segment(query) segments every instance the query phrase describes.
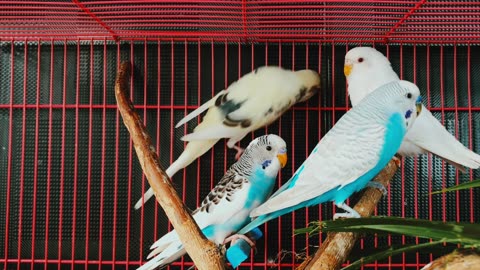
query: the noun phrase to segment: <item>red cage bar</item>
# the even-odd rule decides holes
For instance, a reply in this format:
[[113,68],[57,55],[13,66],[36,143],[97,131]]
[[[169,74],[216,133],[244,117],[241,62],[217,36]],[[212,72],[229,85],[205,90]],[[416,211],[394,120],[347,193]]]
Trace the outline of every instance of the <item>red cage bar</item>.
[[[0,242],[4,247],[0,253],[0,262],[4,269],[67,269],[134,269],[144,262],[149,246],[172,227],[157,204],[149,203],[137,212],[131,205],[148,187],[117,109],[113,91],[116,68],[121,61],[132,60],[131,98],[155,141],[161,164],[167,167],[185,147],[179,138],[193,129],[195,122],[175,130],[176,122],[244,74],[262,65],[278,65],[292,69],[310,68],[322,73],[322,92],[305,103],[299,104],[271,125],[254,132],[239,144],[244,146],[254,137],[267,133],[278,133],[289,145],[290,161],[279,177],[278,185],[285,182],[305,159],[318,141],[349,108],[343,73],[343,58],[348,49],[361,45],[374,46],[387,55],[400,76],[420,86],[426,105],[463,144],[480,153],[480,92],[474,89],[480,88],[480,2],[454,1],[313,1],[266,0],[100,1],[0,1]],[[379,204],[376,214],[450,221],[479,222],[479,191],[473,190],[426,197],[424,193],[478,178],[479,172],[471,170],[462,175],[436,157],[424,156],[416,159],[405,158],[388,195]],[[292,229],[306,226],[310,220],[329,219],[336,210],[331,203],[286,215],[265,225],[257,254],[241,265],[239,269],[291,269],[300,263],[302,252],[312,253],[326,235],[308,238],[303,235],[292,236]],[[234,154],[221,140],[214,148],[173,178],[176,187],[188,207],[195,208],[234,160]],[[364,269],[419,269],[437,255],[417,253],[392,257],[387,260],[364,265]],[[367,236],[356,244],[358,253],[393,245],[426,242],[419,238],[396,236]],[[173,263],[170,269],[186,269],[192,265],[188,257]]]

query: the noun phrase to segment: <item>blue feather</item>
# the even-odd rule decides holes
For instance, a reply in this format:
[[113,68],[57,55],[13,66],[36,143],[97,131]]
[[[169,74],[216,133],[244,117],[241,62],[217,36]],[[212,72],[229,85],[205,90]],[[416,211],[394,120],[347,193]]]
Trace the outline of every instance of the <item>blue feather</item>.
[[263,203],[270,195],[272,191],[275,184],[275,177],[267,177],[264,170],[258,167],[254,170],[253,174],[249,180],[251,182],[251,186],[248,192],[247,200],[246,200],[244,208],[250,209],[254,203],[257,202]]
[[[335,203],[342,203],[354,193],[364,188],[368,182],[372,180],[388,163],[398,150],[404,137],[406,130],[404,119],[402,115],[396,113],[391,115],[387,123],[383,146],[380,155],[379,160],[373,168],[363,175],[351,183],[341,188],[339,186],[326,192],[319,196],[296,205],[286,208],[258,217],[239,231],[239,234],[244,234],[256,227],[268,221],[285,214],[296,210],[302,208],[316,205],[330,201],[335,201]],[[291,181],[288,185],[288,188],[283,188],[283,190],[289,189],[295,185],[295,181],[294,178],[298,176],[300,172],[297,172]],[[301,166],[299,171],[303,169]]]

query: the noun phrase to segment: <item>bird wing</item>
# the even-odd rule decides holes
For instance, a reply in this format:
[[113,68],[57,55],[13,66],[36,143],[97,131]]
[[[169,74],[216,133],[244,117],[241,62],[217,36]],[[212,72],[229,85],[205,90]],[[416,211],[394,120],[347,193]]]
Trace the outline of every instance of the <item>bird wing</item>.
[[218,93],[211,99],[203,104],[199,107],[187,115],[182,119],[179,121],[175,127],[177,128],[181,126],[189,121],[195,117],[199,115],[206,110],[215,105],[215,103],[218,97],[226,93],[227,91],[228,90],[223,90]]
[[430,111],[423,107],[421,112],[410,129],[405,136],[405,140],[412,142],[419,147],[428,151],[454,164],[459,164],[474,169],[480,168],[480,156],[467,148],[461,143],[434,117]]
[[200,227],[205,227],[213,224],[218,223],[241,210],[247,197],[247,193],[242,191],[247,191],[250,184],[247,178],[239,175],[232,170],[228,170],[220,182],[216,185],[204,199],[199,207],[192,213],[197,217],[196,220]]
[[[191,214],[199,227],[210,240],[215,235],[207,235],[206,230],[215,230],[215,225],[221,224],[230,219],[243,209],[244,203],[248,196],[247,192],[241,192],[248,190],[249,182],[243,177],[229,170],[215,187],[202,202],[199,208],[198,208]],[[154,243],[151,247],[152,251],[148,256],[149,262],[138,269],[145,270],[167,265],[177,259],[185,253],[183,246],[175,230],[172,230]]]
[[271,123],[292,106],[299,99],[304,95],[306,91],[303,87],[302,81],[298,79],[294,72],[285,70],[278,67],[262,67],[255,71],[248,73],[228,87],[228,92],[218,96],[214,103],[215,105],[215,116],[207,120],[205,116],[201,123],[208,121],[208,129],[196,130],[192,133],[185,135],[181,140],[188,141],[237,137],[241,134],[244,134]]
[[334,127],[319,143],[308,158],[296,172],[289,182],[289,186],[282,192],[273,196],[266,202],[252,211],[251,216],[258,216],[263,215],[289,207],[297,205],[305,201],[318,197],[335,188],[341,188],[351,183],[372,169],[378,163],[384,142],[385,127],[380,124],[373,124],[369,126],[348,124],[344,125],[340,122],[343,118]]

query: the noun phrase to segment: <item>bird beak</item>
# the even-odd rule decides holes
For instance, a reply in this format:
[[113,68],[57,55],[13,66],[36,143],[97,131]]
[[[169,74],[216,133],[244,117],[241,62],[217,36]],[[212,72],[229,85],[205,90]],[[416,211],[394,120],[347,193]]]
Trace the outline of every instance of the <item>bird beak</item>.
[[350,74],[352,69],[352,64],[345,64],[344,67],[344,73],[347,78]]
[[284,168],[286,164],[288,159],[287,156],[286,149],[281,149],[277,155],[277,159],[278,159],[280,163],[282,168]]
[[422,100],[421,96],[419,96],[416,101],[416,106],[417,116],[421,113],[422,109]]

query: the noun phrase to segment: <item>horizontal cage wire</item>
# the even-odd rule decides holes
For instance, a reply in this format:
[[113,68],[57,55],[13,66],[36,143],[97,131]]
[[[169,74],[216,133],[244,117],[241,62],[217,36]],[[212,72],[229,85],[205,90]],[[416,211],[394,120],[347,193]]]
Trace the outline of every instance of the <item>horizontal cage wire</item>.
[[[197,121],[177,130],[173,127],[184,115],[246,73],[261,65],[276,65],[295,70],[309,68],[321,72],[323,81],[321,93],[305,103],[297,105],[278,121],[244,139],[242,145],[257,136],[273,132],[285,138],[289,146],[291,159],[279,178],[279,184],[285,182],[302,163],[319,140],[346,111],[348,106],[341,63],[348,47],[316,44],[279,43],[251,44],[168,42],[154,43],[96,44],[66,43],[62,44],[2,43],[1,61],[8,67],[0,78],[1,87],[11,91],[2,91],[0,98],[0,119],[5,131],[2,135],[1,176],[1,212],[2,216],[0,242],[5,246],[0,260],[12,265],[69,265],[79,269],[84,264],[94,268],[125,267],[134,268],[144,261],[151,243],[170,229],[168,221],[156,204],[150,203],[139,211],[133,210],[133,203],[147,187],[127,132],[118,114],[113,91],[115,71],[119,61],[132,60],[134,67],[131,97],[155,142],[162,166],[170,164],[183,151],[184,143],[177,139],[193,129]],[[376,46],[379,50],[388,54],[394,67],[404,79],[413,81],[426,92],[426,103],[432,111],[458,139],[476,151],[480,149],[478,129],[480,122],[478,91],[472,91],[480,82],[476,75],[480,50],[479,46]],[[431,197],[422,194],[478,178],[478,172],[458,174],[438,158],[423,156],[417,159],[406,159],[387,196],[380,203],[377,214],[448,221],[479,222],[477,191],[464,191]],[[309,221],[331,218],[335,210],[331,203],[295,212],[268,223],[264,228],[265,236],[258,244],[258,252],[253,259],[241,265],[241,269],[256,269],[267,268],[290,269],[314,246],[318,246],[324,236],[308,238],[302,235],[291,237],[293,229],[305,227]],[[220,141],[213,149],[172,179],[186,204],[192,208],[196,207],[234,161],[234,152],[227,148],[224,141]],[[365,267],[415,267],[429,263],[431,256],[404,254]],[[358,250],[367,250],[395,244],[418,243],[426,241],[410,237],[370,237],[358,242]],[[172,265],[188,268],[192,263],[186,258]]]
[[201,38],[221,38],[262,41],[272,39],[287,39],[293,41],[308,39],[326,42],[331,41],[348,43],[359,42],[463,43],[480,41],[480,2],[464,1],[389,0],[378,1],[366,0],[348,2],[336,0],[324,1],[311,0],[303,1],[281,0],[165,0],[161,1],[147,0],[110,0],[100,1],[62,0],[22,1],[0,1],[1,18],[0,37],[8,37],[65,38],[70,39],[85,38],[117,40],[122,39],[137,40],[163,38],[188,38],[194,40]]
[[[133,63],[129,93],[134,105],[144,121],[158,152],[161,165],[165,168],[179,156],[185,145],[179,138],[191,132],[201,118],[197,117],[182,128],[174,128],[178,121],[243,75],[263,65],[275,65],[294,70],[309,68],[320,72],[322,80],[321,91],[307,102],[297,104],[274,123],[247,136],[239,144],[244,147],[255,137],[269,133],[279,134],[288,143],[289,161],[277,179],[277,187],[286,182],[305,160],[318,142],[350,107],[343,68],[345,52],[358,45],[373,46],[386,55],[401,78],[416,83],[421,90],[426,106],[466,147],[480,153],[480,82],[480,3],[457,1],[287,1],[234,0],[178,1],[52,1],[0,1],[0,248],[0,264],[6,269],[135,269],[145,262],[151,243],[172,229],[162,209],[155,203],[150,201],[138,211],[133,208],[134,203],[149,187],[136,156],[129,134],[117,109],[114,93],[115,74],[120,63],[127,60]],[[480,222],[479,189],[427,196],[429,192],[478,179],[480,172],[472,169],[462,174],[436,156],[424,155],[417,158],[404,158],[387,195],[381,199],[375,214],[443,221]],[[326,236],[292,235],[295,229],[306,227],[310,221],[329,220],[338,209],[329,203],[284,215],[261,226],[264,236],[257,243],[257,253],[240,265],[239,269],[293,269],[316,250]],[[173,184],[186,205],[195,209],[234,161],[235,152],[221,139],[211,150],[173,177]],[[357,257],[395,245],[424,243],[428,240],[413,237],[367,235],[356,243],[353,255]],[[362,269],[420,269],[439,254],[405,253],[366,265]],[[187,269],[194,264],[185,256],[167,269]],[[359,199],[359,193],[347,200],[351,206]]]

